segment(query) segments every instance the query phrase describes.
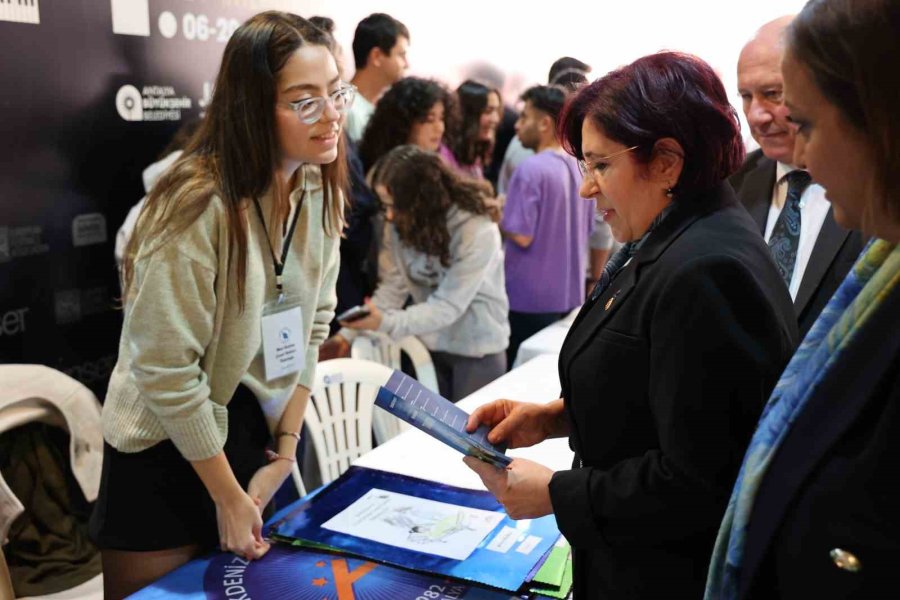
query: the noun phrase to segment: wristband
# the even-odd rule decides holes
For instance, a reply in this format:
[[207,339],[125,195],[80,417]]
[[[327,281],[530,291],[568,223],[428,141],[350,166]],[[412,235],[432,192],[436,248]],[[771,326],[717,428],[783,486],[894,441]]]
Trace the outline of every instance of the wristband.
[[267,458],[270,463],[275,462],[279,460],[283,460],[291,462],[296,464],[296,458],[281,455],[271,450],[267,449],[265,453]]

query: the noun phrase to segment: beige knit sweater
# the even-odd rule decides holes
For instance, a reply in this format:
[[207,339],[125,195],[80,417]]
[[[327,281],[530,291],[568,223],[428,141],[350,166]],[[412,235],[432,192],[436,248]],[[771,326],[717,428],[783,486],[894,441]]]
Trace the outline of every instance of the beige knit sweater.
[[[261,319],[264,306],[277,298],[273,265],[265,231],[254,207],[244,212],[248,222],[248,245],[244,311],[239,310],[233,274],[227,267],[229,254],[227,222],[224,204],[217,197],[188,229],[149,255],[142,246],[135,262],[135,278],[126,304],[117,365],[113,372],[103,410],[103,428],[105,441],[122,452],[137,452],[169,438],[187,460],[203,460],[222,451],[229,427],[226,406],[240,382],[249,387],[258,398],[270,428],[274,430],[297,384],[312,387],[319,344],[326,338],[336,305],[335,287],[339,265],[339,236],[329,237],[323,229],[323,195],[320,168],[307,165],[306,197],[302,205],[283,275],[287,302],[300,301],[304,334],[308,340],[304,371],[266,382],[261,343]],[[269,219],[272,197],[260,198],[264,216]],[[298,201],[300,189],[291,193],[292,204]]]

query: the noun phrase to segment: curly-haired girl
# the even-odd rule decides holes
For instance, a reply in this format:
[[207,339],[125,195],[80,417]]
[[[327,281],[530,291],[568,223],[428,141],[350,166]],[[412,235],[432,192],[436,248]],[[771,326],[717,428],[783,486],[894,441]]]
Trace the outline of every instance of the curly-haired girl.
[[[339,335],[345,339],[353,336],[353,330],[378,330],[396,339],[411,335],[419,335],[432,354],[441,394],[455,401],[482,387],[505,372],[509,333],[508,308],[499,229],[488,215],[489,184],[460,176],[436,154],[408,145],[395,148],[374,168],[372,180],[390,226],[386,232],[379,260],[380,284],[369,304],[370,315],[346,325]],[[403,309],[408,296],[413,298],[413,304]]]
[[395,147],[406,144],[411,144],[429,151],[437,151],[442,142],[445,130],[453,113],[452,95],[442,84],[434,80],[415,77],[406,77],[395,84],[379,99],[375,111],[367,125],[359,145],[359,155],[363,163],[364,169],[368,172],[377,161]]

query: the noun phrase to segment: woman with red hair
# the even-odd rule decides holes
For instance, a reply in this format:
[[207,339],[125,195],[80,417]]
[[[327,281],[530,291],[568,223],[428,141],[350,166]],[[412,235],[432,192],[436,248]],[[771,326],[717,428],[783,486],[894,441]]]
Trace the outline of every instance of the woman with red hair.
[[576,456],[572,469],[556,472],[532,461],[515,459],[506,471],[466,458],[513,518],[531,518],[552,513],[573,548],[575,598],[655,599],[701,597],[718,523],[745,448],[765,402],[797,340],[796,320],[789,294],[767,247],[725,180],[740,165],[744,154],[737,117],[717,76],[705,62],[688,55],[668,52],[646,56],[579,90],[564,109],[557,127],[565,149],[580,160],[584,177],[580,195],[595,202],[622,248],[610,259],[599,282],[573,324],[560,355],[561,398],[543,405],[498,400],[474,412],[469,427],[484,423],[492,427],[490,440],[516,447],[533,445],[549,437],[567,436]]

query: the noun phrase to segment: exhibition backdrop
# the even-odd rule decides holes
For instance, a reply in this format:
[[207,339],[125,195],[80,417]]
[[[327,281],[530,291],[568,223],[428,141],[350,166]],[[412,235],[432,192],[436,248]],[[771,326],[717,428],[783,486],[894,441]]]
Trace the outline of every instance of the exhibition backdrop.
[[3,156],[0,183],[0,363],[41,363],[61,370],[89,386],[101,399],[116,359],[122,312],[117,309],[119,286],[113,255],[114,236],[131,206],[144,195],[141,171],[155,160],[182,122],[200,116],[207,102],[225,43],[238,24],[257,11],[279,4],[274,2],[207,0],[0,0],[0,35],[3,57],[0,61],[0,150]]

